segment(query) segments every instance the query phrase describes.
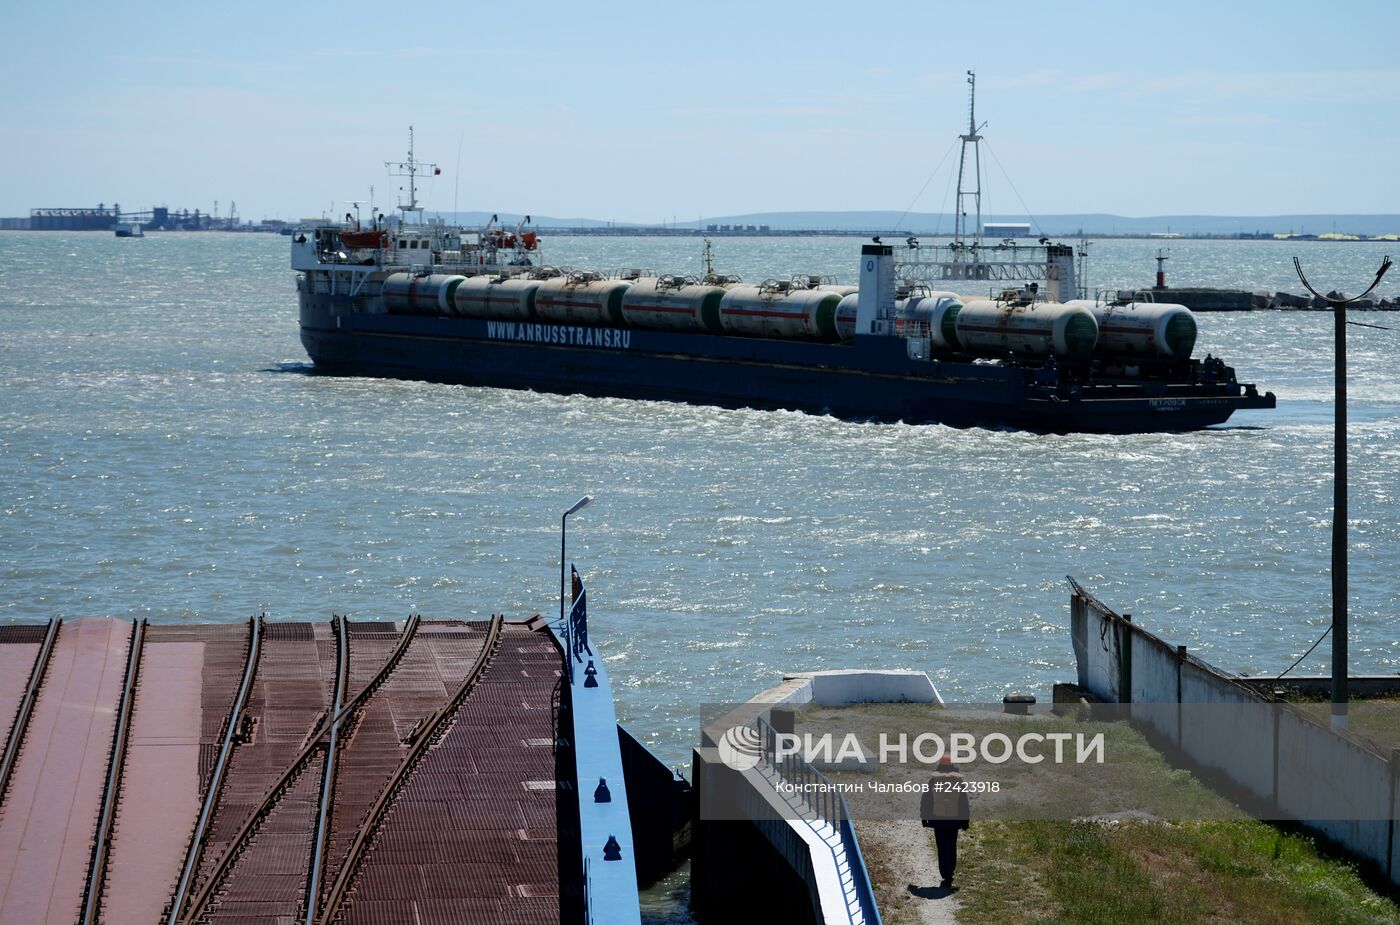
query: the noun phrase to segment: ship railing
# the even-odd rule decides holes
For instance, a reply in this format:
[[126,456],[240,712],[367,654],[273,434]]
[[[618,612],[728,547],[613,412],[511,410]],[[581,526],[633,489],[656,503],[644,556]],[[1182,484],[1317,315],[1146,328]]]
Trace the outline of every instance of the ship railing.
[[931,327],[929,322],[909,319],[895,319],[895,335],[909,338],[931,338]]
[[1155,293],[1149,289],[1129,289],[1107,288],[1095,290],[1095,301],[1104,303],[1121,305],[1133,302],[1155,302]]
[[933,245],[898,249],[894,269],[896,280],[901,283],[943,283],[955,281],[1037,281],[1053,278],[1046,246],[1004,244],[998,245]]
[[1019,243],[1014,239],[1001,239],[994,243],[964,243],[950,242],[942,244],[906,244],[894,246],[895,263],[913,265],[939,265],[947,263],[969,264],[1001,264],[1046,265],[1050,252],[1048,246],[1037,243]]
[[774,788],[796,815],[793,821],[805,823],[829,851],[835,866],[845,904],[846,922],[883,925],[848,807],[838,787],[800,754],[789,754],[789,749],[784,748],[782,757],[778,757],[779,732],[762,716],[758,716],[753,724],[761,746],[761,772],[789,786]]
[[680,289],[689,286],[698,285],[702,282],[698,277],[691,275],[664,274],[658,277],[657,286],[658,290],[667,290]]

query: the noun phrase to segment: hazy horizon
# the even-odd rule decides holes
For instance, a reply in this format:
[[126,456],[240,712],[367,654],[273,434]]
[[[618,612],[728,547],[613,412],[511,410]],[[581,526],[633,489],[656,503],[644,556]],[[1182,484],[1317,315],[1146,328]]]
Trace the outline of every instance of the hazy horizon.
[[978,122],[986,121],[984,212],[1006,217],[1070,214],[1248,216],[1400,213],[1391,159],[1400,139],[1400,71],[1387,44],[1400,24],[1400,6],[1363,1],[1332,11],[1304,3],[1215,4],[1186,2],[1149,10],[1086,1],[1018,9],[1009,35],[979,10],[894,3],[873,11],[823,4],[717,2],[699,19],[690,8],[623,3],[535,5],[528,18],[502,6],[470,11],[434,3],[392,21],[371,5],[122,8],[100,5],[14,7],[0,45],[12,75],[0,97],[10,137],[0,161],[12,181],[0,189],[0,215],[27,215],[29,208],[120,203],[128,210],[160,205],[226,213],[232,200],[245,220],[342,213],[353,198],[392,207],[400,181],[388,176],[382,162],[405,157],[408,124],[416,125],[419,157],[442,168],[419,192],[429,211],[515,211],[641,224],[692,223],[714,216],[803,211],[950,212],[957,136],[967,125],[966,69],[978,72]]

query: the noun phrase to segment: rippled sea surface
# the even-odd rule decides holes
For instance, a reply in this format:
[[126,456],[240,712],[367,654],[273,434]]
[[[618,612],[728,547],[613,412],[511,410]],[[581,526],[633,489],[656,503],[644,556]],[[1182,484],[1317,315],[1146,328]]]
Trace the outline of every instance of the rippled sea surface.
[[[1331,317],[1310,312],[1200,316],[1201,345],[1280,398],[1278,411],[1239,415],[1227,427],[1192,434],[1100,437],[845,423],[822,417],[311,375],[299,341],[286,237],[156,234],[138,241],[91,234],[0,232],[0,621],[106,614],[166,621],[235,621],[261,610],[283,619],[487,616],[557,609],[560,512],[584,492],[599,500],[570,521],[569,552],[588,578],[593,628],[614,679],[621,719],[671,764],[686,764],[696,728],[691,704],[746,697],[788,670],[862,666],[919,668],[930,672],[945,697],[984,700],[1075,676],[1067,629],[1067,573],[1165,637],[1232,671],[1279,672],[1327,626],[1331,467]],[[1400,458],[1400,331],[1351,328],[1353,671],[1400,671],[1398,533]],[[1169,270],[1173,283],[1290,289],[1294,252],[1326,288],[1363,289],[1386,248],[1374,245],[1174,242]],[[752,279],[808,271],[854,278],[857,238],[717,240],[717,267]],[[582,237],[547,240],[551,260],[564,265],[699,271],[696,240]],[[1155,243],[1097,242],[1090,284],[1147,284]],[[1327,672],[1325,644],[1300,671]],[[1400,315],[1372,314],[1359,320],[1400,326]]]

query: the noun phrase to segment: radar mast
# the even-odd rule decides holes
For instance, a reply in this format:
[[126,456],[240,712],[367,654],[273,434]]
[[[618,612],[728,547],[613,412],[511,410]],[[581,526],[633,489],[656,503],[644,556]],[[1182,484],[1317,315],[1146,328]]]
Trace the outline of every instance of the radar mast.
[[[986,127],[985,121],[980,127],[975,120],[975,70],[967,70],[967,79],[969,90],[969,131],[960,136],[962,143],[959,166],[955,224],[955,244],[963,245],[968,234],[966,225],[968,215],[967,200],[972,199],[975,218],[971,236],[974,246],[981,246],[982,228],[981,203],[982,199],[982,178],[980,160],[980,128]],[[967,177],[969,145],[972,150],[972,178]]]
[[431,172],[430,176],[439,176],[441,171],[437,164],[424,164],[416,160],[414,150],[414,128],[410,124],[409,129],[410,139],[407,160],[399,162],[384,162],[391,176],[405,176],[409,177],[408,204],[400,203],[398,207],[405,215],[406,223],[409,213],[420,213],[420,222],[423,210],[416,197],[416,177],[421,172]]

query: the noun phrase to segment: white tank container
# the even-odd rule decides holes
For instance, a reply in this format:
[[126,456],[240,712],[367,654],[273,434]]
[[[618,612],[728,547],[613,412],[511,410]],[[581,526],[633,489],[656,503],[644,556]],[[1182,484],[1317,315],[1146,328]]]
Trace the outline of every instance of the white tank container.
[[806,289],[782,293],[741,284],[728,290],[721,301],[719,311],[721,324],[726,333],[767,337],[833,340],[839,337],[835,320],[836,310],[843,297],[837,293]]
[[845,296],[858,293],[858,287],[853,285],[835,284],[823,284],[811,288],[821,291],[832,292]]
[[921,322],[929,325],[932,340],[935,346],[943,350],[958,351],[961,347],[956,334],[956,320],[964,305],[962,298],[954,293],[940,291],[925,295],[913,296],[897,306],[898,317],[911,321]]
[[535,318],[535,294],[543,281],[526,278],[504,278],[497,276],[479,276],[468,278],[456,288],[454,299],[455,314],[463,317],[485,319],[528,320]]
[[622,312],[625,322],[632,327],[660,330],[707,331],[713,333],[722,333],[719,317],[720,305],[726,290],[720,286],[699,284],[661,285],[659,278],[645,277],[635,281],[622,297]]
[[1156,357],[1179,359],[1188,358],[1193,351],[1197,335],[1197,324],[1193,314],[1186,306],[1175,303],[1138,302],[1116,305],[1088,300],[1072,300],[1066,305],[1081,305],[1092,312],[1099,327],[1099,336],[1096,352],[1106,355],[1143,358]]
[[453,313],[453,298],[456,288],[467,278],[459,275],[435,274],[419,277],[408,273],[396,273],[388,276],[384,281],[381,296],[387,312],[395,314],[446,315]]
[[567,276],[544,281],[535,292],[535,311],[538,318],[550,321],[621,326],[625,324],[622,308],[623,296],[632,284],[621,280],[572,280]]
[[837,307],[835,315],[835,322],[837,333],[839,339],[850,339],[855,337],[859,297],[857,292],[843,296]]
[[965,352],[995,356],[1014,354],[1026,356],[1052,356],[1070,360],[1085,359],[1092,353],[1098,338],[1098,327],[1092,312],[1084,306],[1059,303],[1035,303],[1024,305],[982,299],[967,302],[956,315],[955,332],[958,343]]

